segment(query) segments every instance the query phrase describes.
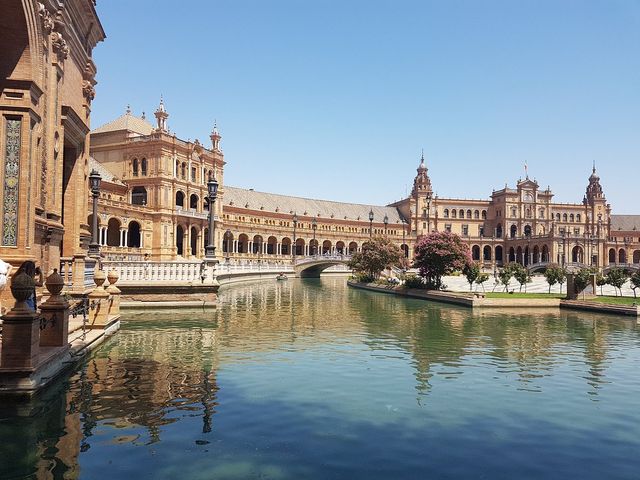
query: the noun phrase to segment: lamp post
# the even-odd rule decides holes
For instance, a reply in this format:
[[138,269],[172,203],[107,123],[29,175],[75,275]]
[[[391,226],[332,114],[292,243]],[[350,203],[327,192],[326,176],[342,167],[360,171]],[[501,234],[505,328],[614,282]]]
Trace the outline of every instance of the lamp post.
[[561,233],[562,240],[561,255],[561,264],[563,268],[565,264],[565,238],[566,232],[563,230]]
[[386,213],[383,219],[384,226],[384,230],[385,238],[387,235],[387,229],[389,221],[387,214]]
[[312,221],[313,237],[313,248],[312,255],[316,255],[317,254],[316,235],[317,223],[317,219],[314,217]]
[[372,208],[369,213],[370,229],[370,240],[372,237],[372,225],[374,217],[374,212],[373,214]]
[[209,213],[208,220],[209,224],[208,239],[208,243],[205,249],[205,255],[206,259],[211,260],[215,258],[214,233],[214,227],[215,229],[214,220],[215,202],[217,195],[218,183],[214,176],[210,173],[207,184],[209,203]]
[[430,207],[432,199],[432,192],[428,191],[426,195],[427,218],[427,234],[431,233],[430,232]]
[[296,236],[296,231],[298,220],[297,213],[294,212],[292,219],[293,223],[293,243],[292,250],[293,260],[295,264],[296,251],[297,249]]
[[90,184],[90,188],[92,196],[92,212],[93,216],[92,221],[92,240],[89,246],[89,251],[88,249],[89,256],[99,256],[100,248],[98,241],[98,228],[97,207],[97,203],[100,191],[101,176],[94,168],[89,175]]

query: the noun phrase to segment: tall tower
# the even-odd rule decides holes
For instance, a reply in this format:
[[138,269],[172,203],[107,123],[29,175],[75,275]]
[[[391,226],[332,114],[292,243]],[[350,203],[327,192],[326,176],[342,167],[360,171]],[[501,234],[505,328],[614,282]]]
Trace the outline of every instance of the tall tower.
[[217,122],[214,122],[214,124],[210,137],[212,144],[212,146],[213,150],[217,152],[220,151],[220,144],[221,136],[217,128]]
[[411,196],[410,209],[411,207],[411,220],[412,224],[411,229],[418,235],[428,234],[431,231],[434,224],[435,210],[432,186],[431,181],[428,175],[428,170],[425,164],[424,152],[422,152],[420,164],[417,169],[417,174],[415,178]]
[[589,181],[583,201],[587,222],[587,233],[590,234],[595,241],[595,245],[592,246],[591,262],[593,265],[600,266],[604,265],[605,255],[605,243],[609,234],[610,226],[610,206],[607,202],[600,182],[600,178],[596,173],[595,161]]
[[164,132],[167,132],[167,119],[169,115],[166,111],[163,101],[163,99],[161,95],[160,103],[157,110],[154,114],[157,120],[157,130]]

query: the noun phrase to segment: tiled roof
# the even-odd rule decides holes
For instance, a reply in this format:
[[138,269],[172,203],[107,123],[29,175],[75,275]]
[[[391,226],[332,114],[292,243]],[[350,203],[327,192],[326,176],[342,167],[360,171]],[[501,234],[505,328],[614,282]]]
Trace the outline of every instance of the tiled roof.
[[300,216],[318,216],[322,218],[327,218],[368,221],[370,209],[374,214],[374,223],[382,223],[385,213],[388,217],[389,225],[400,224],[402,220],[398,210],[394,207],[365,205],[303,198],[262,192],[228,186],[224,186],[223,206],[232,205],[236,207],[288,214],[295,212]]
[[120,185],[126,185],[116,177],[104,166],[91,156],[90,155],[88,165],[90,173],[92,170],[96,170],[100,174],[102,181],[105,181],[109,183]]
[[640,215],[611,215],[611,231],[613,232],[618,230],[623,231],[640,231]]
[[93,134],[111,132],[124,130],[136,133],[142,135],[150,135],[154,129],[154,128],[149,122],[142,118],[135,116],[128,112],[114,120],[103,125],[90,132]]

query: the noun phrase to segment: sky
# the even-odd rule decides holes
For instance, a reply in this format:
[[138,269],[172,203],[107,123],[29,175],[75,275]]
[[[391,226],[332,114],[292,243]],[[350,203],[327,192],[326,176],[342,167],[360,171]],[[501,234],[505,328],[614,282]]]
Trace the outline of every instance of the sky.
[[92,124],[94,128],[122,115],[130,103],[133,113],[152,119],[162,94],[169,115],[169,128],[180,138],[210,144],[209,135],[215,120],[222,136],[226,184],[263,191],[322,199],[380,205],[404,198],[410,191],[423,148],[433,187],[440,197],[485,199],[506,184],[513,187],[526,170],[545,189],[549,184],[559,202],[581,202],[594,160],[613,213],[640,213],[637,195],[640,165],[640,0],[437,0],[182,0],[98,0],[97,10],[108,38],[93,51],[98,70],[97,96],[92,105]]

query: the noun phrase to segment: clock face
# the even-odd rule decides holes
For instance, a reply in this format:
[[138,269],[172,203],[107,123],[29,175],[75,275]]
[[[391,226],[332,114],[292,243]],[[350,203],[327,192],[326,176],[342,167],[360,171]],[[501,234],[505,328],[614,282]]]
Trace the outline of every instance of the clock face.
[[523,200],[526,202],[533,202],[534,199],[533,192],[529,191],[525,191],[523,194]]

